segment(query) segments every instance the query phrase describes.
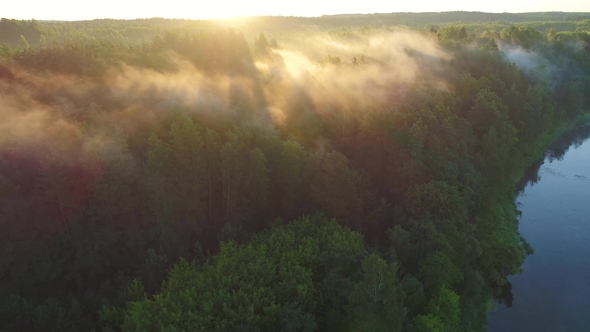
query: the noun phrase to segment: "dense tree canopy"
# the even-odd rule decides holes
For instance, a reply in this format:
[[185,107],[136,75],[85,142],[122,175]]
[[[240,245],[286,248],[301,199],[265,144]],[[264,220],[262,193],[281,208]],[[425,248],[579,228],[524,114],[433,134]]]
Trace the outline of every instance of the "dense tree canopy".
[[[216,22],[154,19],[130,21],[45,22],[0,19],[0,211],[0,330],[13,331],[386,331],[485,331],[491,301],[510,302],[508,275],[517,274],[530,248],[518,231],[518,211],[514,203],[515,185],[525,170],[557,136],[586,117],[590,104],[590,26],[585,18],[562,14],[475,14],[463,25],[447,24],[465,17],[466,13],[422,14],[415,16],[341,16],[317,18],[257,18],[248,26]],[[422,31],[388,27],[410,21]]]

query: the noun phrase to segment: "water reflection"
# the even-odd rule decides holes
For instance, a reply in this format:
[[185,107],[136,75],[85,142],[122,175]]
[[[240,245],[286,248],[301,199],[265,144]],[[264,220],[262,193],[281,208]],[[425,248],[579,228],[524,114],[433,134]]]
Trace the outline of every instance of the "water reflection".
[[590,124],[587,124],[577,129],[572,131],[565,134],[552,145],[550,149],[546,152],[546,156],[551,162],[555,160],[561,161],[568,150],[572,147],[577,148],[581,146],[590,136]]
[[517,184],[517,193],[521,194],[528,185],[533,185],[540,181],[541,179],[540,169],[546,160],[550,162],[563,160],[564,155],[572,148],[579,148],[590,136],[590,124],[586,124],[586,125],[571,131],[561,136],[558,140],[553,143],[549,149],[545,152],[544,157],[533,163],[525,172],[524,176]]
[[544,158],[535,162],[527,171],[517,187],[519,193],[516,204],[522,212],[519,227],[521,233],[535,249],[535,255],[528,256],[523,266],[524,273],[510,277],[497,301],[498,305],[497,311],[490,314],[488,329],[493,332],[509,331],[590,331],[590,259],[590,247],[587,242],[590,234],[590,124],[568,133],[555,142],[545,154]]

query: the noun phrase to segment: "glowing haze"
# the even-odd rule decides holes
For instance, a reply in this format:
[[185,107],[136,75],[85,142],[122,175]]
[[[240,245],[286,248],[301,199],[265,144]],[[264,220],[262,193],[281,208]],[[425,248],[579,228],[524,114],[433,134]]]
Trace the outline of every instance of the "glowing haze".
[[[438,90],[448,89],[444,77],[446,64],[452,58],[432,36],[401,28],[393,30],[375,30],[370,33],[340,38],[322,32],[310,37],[303,42],[286,41],[279,50],[272,51],[251,64],[256,75],[217,74],[209,75],[200,71],[180,56],[170,53],[169,57],[176,66],[176,71],[164,73],[125,65],[105,72],[102,80],[48,73],[42,73],[13,65],[10,74],[0,81],[0,153],[8,151],[38,155],[54,160],[77,162],[81,160],[95,161],[96,156],[108,155],[118,143],[116,128],[131,136],[136,128],[148,126],[178,106],[201,119],[229,117],[245,108],[250,110],[255,124],[267,128],[282,127],[307,114],[341,119],[343,131],[345,122],[371,111],[402,103],[417,91],[416,86],[430,86]],[[105,112],[90,99],[98,91],[109,94],[111,100],[117,100],[117,108]],[[330,53],[339,64],[317,60]],[[77,108],[70,100],[84,101],[87,107]],[[44,96],[52,96],[49,102],[41,101]]]
[[163,2],[106,0],[102,1],[87,1],[59,0],[51,1],[29,0],[9,1],[2,6],[1,16],[7,18],[49,20],[84,20],[102,18],[127,19],[156,17],[198,19],[229,18],[239,16],[266,15],[297,16],[314,16],[357,13],[361,14],[376,13],[409,12],[472,11],[493,12],[536,12],[553,11],[576,12],[590,12],[590,0],[566,0],[562,1],[532,0],[510,1],[506,0],[490,1],[461,1],[457,0],[439,1],[388,1],[376,0],[331,2],[323,1],[303,0],[292,2],[264,0],[239,1],[233,0],[198,1],[180,0],[170,0]]

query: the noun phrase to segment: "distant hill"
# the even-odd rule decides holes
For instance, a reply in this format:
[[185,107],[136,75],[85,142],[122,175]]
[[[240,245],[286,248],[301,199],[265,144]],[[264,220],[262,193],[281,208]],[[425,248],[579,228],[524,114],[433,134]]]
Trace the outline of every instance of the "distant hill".
[[39,21],[35,20],[25,21],[2,18],[0,22],[0,45],[23,48],[28,45],[35,47],[55,41],[71,40],[73,35],[77,39],[93,38],[121,42],[139,42],[150,41],[157,35],[161,35],[170,30],[181,30],[192,31],[206,29],[219,25],[240,29],[248,39],[252,39],[262,32],[266,32],[279,36],[288,35],[295,31],[302,34],[306,29],[321,30],[331,30],[345,28],[404,26],[419,28],[438,27],[450,24],[474,25],[493,23],[507,26],[514,24],[530,24],[535,28],[543,32],[551,28],[560,31],[584,30],[590,25],[590,13],[570,12],[504,13],[495,13],[454,11],[448,12],[359,14],[328,15],[319,17],[270,16],[258,16],[235,20],[196,20],[151,18],[131,20],[100,19],[85,21]]

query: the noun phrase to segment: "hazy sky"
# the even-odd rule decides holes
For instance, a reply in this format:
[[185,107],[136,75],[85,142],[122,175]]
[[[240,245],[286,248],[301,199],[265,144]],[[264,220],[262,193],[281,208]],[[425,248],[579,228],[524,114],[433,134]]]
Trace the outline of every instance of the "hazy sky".
[[323,15],[349,13],[431,12],[463,10],[468,11],[501,12],[528,12],[551,11],[590,12],[590,0],[503,0],[479,1],[438,0],[434,1],[418,0],[411,1],[359,0],[324,1],[318,0],[297,0],[291,1],[265,0],[199,0],[134,1],[118,0],[88,1],[56,0],[6,0],[0,8],[0,17],[21,19],[58,20],[80,20],[100,18],[139,18],[156,17],[201,19],[214,18],[224,18],[247,15],[319,16]]

